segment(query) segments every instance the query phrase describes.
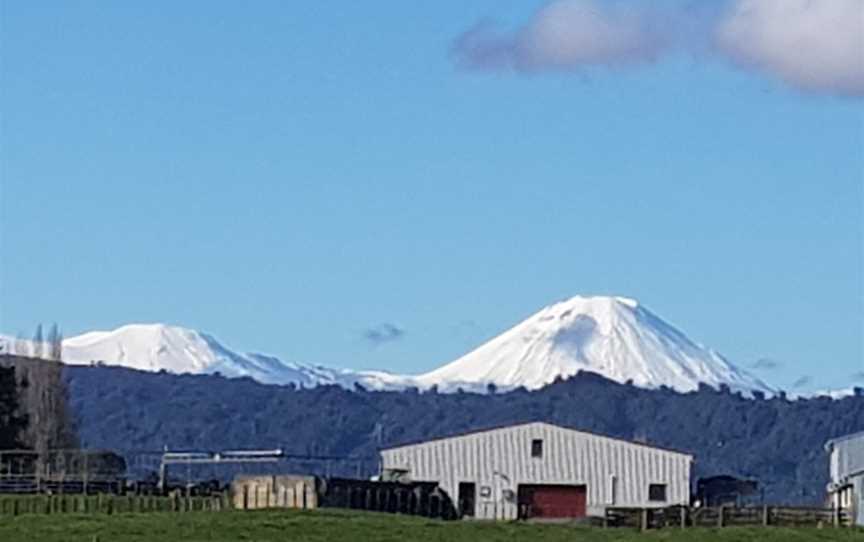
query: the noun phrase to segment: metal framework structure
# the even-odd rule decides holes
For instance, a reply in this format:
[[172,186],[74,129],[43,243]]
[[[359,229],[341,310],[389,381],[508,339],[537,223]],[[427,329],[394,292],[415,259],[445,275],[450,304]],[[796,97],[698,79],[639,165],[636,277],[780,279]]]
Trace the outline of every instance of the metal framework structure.
[[193,465],[244,464],[253,463],[270,463],[277,462],[286,457],[282,449],[266,450],[234,450],[215,452],[176,452],[168,451],[167,446],[162,455],[159,472],[159,489],[164,490],[167,477],[167,470],[169,465],[185,465],[189,467]]
[[290,473],[299,473],[324,477],[368,477],[380,470],[378,457],[291,453],[281,449],[245,450],[171,450],[166,447],[161,449],[125,449],[111,450],[89,449],[53,449],[40,453],[32,450],[16,449],[0,450],[0,493],[109,493],[162,494],[171,490],[184,490],[191,494],[197,492],[205,494],[238,474],[272,475]]

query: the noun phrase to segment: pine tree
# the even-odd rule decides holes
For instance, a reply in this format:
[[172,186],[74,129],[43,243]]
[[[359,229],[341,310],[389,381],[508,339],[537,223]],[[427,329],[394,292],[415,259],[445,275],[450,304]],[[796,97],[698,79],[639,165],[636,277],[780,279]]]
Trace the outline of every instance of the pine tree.
[[44,346],[44,342],[42,325],[41,323],[37,325],[36,331],[33,338],[33,345],[32,349],[34,358],[42,358],[43,354]]
[[46,353],[48,359],[56,361],[62,361],[62,342],[63,338],[62,334],[59,330],[58,326],[55,322],[50,329],[47,337],[48,349]]

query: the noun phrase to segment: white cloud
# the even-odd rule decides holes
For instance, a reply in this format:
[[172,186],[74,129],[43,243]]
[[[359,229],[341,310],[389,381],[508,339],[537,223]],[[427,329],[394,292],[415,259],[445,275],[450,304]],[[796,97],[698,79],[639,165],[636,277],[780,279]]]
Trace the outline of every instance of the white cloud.
[[816,93],[864,97],[864,0],[724,0],[725,4],[696,4],[683,1],[659,4],[648,1],[590,0],[554,0],[540,9],[520,28],[507,32],[485,21],[476,25],[455,40],[454,55],[459,66],[477,70],[511,70],[529,72],[548,70],[575,71],[592,66],[625,66],[649,62],[674,49],[691,52],[698,59],[704,59],[706,47],[721,57],[733,60],[734,65],[776,77],[797,88]]
[[588,64],[616,64],[652,60],[658,52],[660,43],[650,30],[646,16],[623,8],[608,8],[603,10],[596,4],[582,0],[562,0],[549,5],[540,10],[521,34],[520,45],[521,61],[532,67],[543,68],[570,68]]
[[716,34],[719,49],[741,65],[758,69],[778,77],[792,85],[808,91],[855,96],[864,96],[864,0],[737,0],[730,11],[718,24]]
[[498,32],[490,23],[481,23],[462,35],[456,42],[455,49],[457,60],[462,66],[478,69],[492,69],[511,68],[523,71],[546,70],[550,69],[569,70],[592,65],[619,65],[653,60],[661,48],[661,41],[651,29],[646,14],[618,5],[603,5],[591,0],[557,0],[541,8],[525,26],[512,33]]

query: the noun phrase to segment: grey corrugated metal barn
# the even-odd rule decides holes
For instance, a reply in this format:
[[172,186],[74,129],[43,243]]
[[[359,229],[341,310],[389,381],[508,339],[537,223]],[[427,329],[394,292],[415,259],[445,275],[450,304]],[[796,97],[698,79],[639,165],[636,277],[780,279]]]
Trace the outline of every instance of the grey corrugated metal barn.
[[381,452],[383,478],[435,482],[456,502],[462,516],[490,519],[514,519],[528,517],[580,517],[588,515],[602,515],[607,507],[660,507],[689,504],[692,455],[579,431],[544,423],[528,423],[386,449]]
[[856,524],[864,526],[864,432],[862,432],[831,440],[825,446],[830,455],[830,483],[828,489],[832,506],[849,511]]

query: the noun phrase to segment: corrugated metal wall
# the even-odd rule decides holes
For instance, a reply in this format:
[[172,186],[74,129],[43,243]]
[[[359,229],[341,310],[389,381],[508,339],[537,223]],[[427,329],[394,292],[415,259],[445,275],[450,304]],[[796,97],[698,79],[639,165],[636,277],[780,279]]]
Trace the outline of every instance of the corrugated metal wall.
[[[660,506],[689,503],[692,456],[567,429],[543,423],[531,423],[433,441],[382,451],[382,468],[387,469],[409,469],[412,480],[435,481],[458,503],[458,482],[475,482],[477,486],[477,517],[493,519],[513,519],[517,517],[518,507],[515,498],[519,484],[552,484],[587,485],[588,514],[600,514],[609,506]],[[648,501],[649,484],[667,484],[666,502],[662,503]],[[531,457],[531,444],[534,439],[543,440],[542,458]],[[483,495],[483,487],[489,487],[489,497]]]
[[852,497],[858,500],[853,506],[854,520],[858,526],[864,526],[864,473],[863,473],[853,478],[853,484],[855,495]]
[[827,446],[830,451],[830,472],[832,485],[836,487],[848,484],[853,485],[852,505],[851,509],[857,524],[864,525],[864,433],[859,433],[830,441]]
[[828,442],[832,452],[831,459],[831,475],[832,481],[837,482],[856,474],[864,472],[864,433],[860,433]]

